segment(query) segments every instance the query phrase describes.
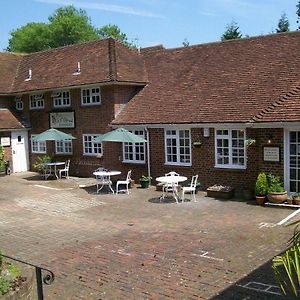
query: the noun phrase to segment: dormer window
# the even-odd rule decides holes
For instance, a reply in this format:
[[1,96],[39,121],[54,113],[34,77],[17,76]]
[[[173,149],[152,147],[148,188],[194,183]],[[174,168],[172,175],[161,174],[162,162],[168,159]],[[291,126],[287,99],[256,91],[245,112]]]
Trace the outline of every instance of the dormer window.
[[22,95],[17,95],[15,98],[15,106],[16,110],[21,111],[23,110],[23,104]]
[[53,106],[56,107],[68,107],[71,105],[70,92],[69,90],[58,90],[52,92],[51,96],[53,99]]
[[42,94],[33,94],[29,96],[29,100],[30,108],[31,110],[38,109],[43,109],[44,107],[44,100],[43,96],[45,96]]

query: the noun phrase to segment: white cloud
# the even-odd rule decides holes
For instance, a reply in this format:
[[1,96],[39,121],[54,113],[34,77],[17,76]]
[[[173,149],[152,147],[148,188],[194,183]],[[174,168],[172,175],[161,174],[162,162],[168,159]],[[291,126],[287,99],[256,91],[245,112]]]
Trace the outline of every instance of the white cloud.
[[105,11],[114,12],[125,14],[135,15],[139,16],[157,18],[164,18],[164,16],[147,11],[145,11],[133,8],[133,7],[117,5],[101,3],[91,2],[84,1],[84,2],[79,1],[63,0],[33,0],[37,2],[52,4],[65,5],[73,5],[80,8],[89,9],[101,10]]

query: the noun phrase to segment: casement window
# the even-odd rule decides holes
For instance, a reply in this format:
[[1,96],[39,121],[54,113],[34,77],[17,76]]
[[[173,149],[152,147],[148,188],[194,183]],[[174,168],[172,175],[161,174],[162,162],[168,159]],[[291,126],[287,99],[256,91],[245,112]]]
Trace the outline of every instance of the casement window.
[[44,108],[44,103],[43,94],[34,94],[29,96],[30,109],[40,109]]
[[245,129],[216,129],[215,134],[215,163],[216,167],[225,168],[235,168],[246,169],[246,158],[245,135]]
[[60,141],[56,141],[55,144],[56,154],[72,154],[72,140],[64,140]]
[[[138,163],[145,163],[145,143],[123,143],[123,162]],[[129,132],[131,132],[143,138],[145,138],[145,134],[144,130],[133,130]]]
[[33,138],[37,135],[31,135],[31,152],[34,153],[46,153],[46,142],[44,141],[34,141]]
[[165,160],[166,164],[177,165],[191,166],[191,135],[190,130],[165,130]]
[[100,88],[98,87],[96,88],[92,88],[82,89],[81,92],[81,104],[84,105],[97,105],[101,104],[101,99]]
[[69,90],[65,90],[63,91],[53,91],[52,95],[51,96],[53,99],[53,106],[56,107],[68,107],[71,105],[70,92]]
[[95,142],[95,138],[99,137],[100,135],[83,134],[83,155],[90,156],[95,156],[103,154],[102,142]]
[[23,110],[23,102],[22,97],[21,95],[17,95],[15,98],[15,106],[16,110],[21,111]]

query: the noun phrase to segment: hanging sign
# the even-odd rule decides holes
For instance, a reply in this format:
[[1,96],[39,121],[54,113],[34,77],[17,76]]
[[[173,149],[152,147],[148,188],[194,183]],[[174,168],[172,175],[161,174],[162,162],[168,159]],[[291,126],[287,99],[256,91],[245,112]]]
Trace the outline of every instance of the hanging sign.
[[280,160],[280,148],[278,147],[264,147],[263,156],[264,161],[275,162],[279,162]]
[[50,127],[53,128],[75,128],[75,122],[74,111],[72,112],[56,112],[50,113]]
[[0,142],[1,145],[4,146],[10,146],[10,137],[1,137]]

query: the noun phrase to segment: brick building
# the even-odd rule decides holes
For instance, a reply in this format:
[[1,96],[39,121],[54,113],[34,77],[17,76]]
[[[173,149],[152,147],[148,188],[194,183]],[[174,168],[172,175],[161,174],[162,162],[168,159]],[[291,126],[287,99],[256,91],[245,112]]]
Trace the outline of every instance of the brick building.
[[[55,160],[71,158],[71,175],[91,176],[94,169],[101,165],[107,168],[121,170],[124,177],[128,169],[132,169],[134,180],[150,171],[152,176],[156,177],[172,170],[189,177],[197,173],[203,187],[214,184],[252,187],[259,171],[273,172],[282,177],[288,192],[300,191],[300,81],[299,68],[300,31],[172,49],[165,49],[161,46],[152,47],[136,50],[129,49],[113,39],[102,40],[25,55],[0,53],[0,138],[4,143],[14,172],[25,171],[33,164],[37,157],[47,153],[53,155]],[[96,143],[93,138],[117,127],[124,127],[148,139],[147,144]],[[31,137],[49,128],[55,127],[76,137],[74,141],[48,142],[33,142]],[[17,162],[22,158],[25,163],[21,167]],[[23,153],[18,155],[18,145]],[[249,145],[251,140],[255,140],[255,144]]]

